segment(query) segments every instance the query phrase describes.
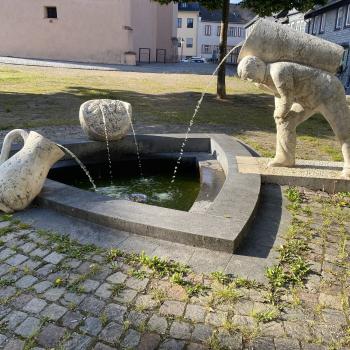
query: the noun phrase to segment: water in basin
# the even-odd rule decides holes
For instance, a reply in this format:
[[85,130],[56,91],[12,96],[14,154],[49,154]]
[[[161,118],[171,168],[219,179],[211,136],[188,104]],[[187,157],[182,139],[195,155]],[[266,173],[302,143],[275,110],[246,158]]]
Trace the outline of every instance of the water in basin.
[[[171,177],[171,170],[176,162],[174,159],[143,159],[143,178],[140,174],[137,160],[125,160],[112,163],[113,179],[111,184],[109,165],[106,163],[87,165],[88,170],[94,180],[98,193],[106,195],[115,199],[122,199],[143,202],[147,204],[179,210],[188,211],[192,206],[197,197],[200,187],[199,171],[195,159],[187,159],[182,163],[175,183],[169,185]],[[73,163],[67,166],[58,165],[50,171],[49,176],[50,179],[83,189],[89,190],[93,190],[90,182],[83,171]]]

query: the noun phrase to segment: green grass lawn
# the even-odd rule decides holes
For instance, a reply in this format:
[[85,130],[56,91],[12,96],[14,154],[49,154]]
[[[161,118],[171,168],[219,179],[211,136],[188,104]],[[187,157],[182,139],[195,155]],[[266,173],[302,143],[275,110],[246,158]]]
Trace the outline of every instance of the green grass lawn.
[[[78,113],[80,104],[89,99],[108,98],[125,100],[132,104],[135,122],[165,124],[187,124],[203,89],[207,86],[210,77],[203,75],[181,74],[166,74],[80,70],[0,65],[0,130],[12,128],[78,124]],[[227,80],[228,99],[224,101],[217,100],[215,96],[215,78],[197,117],[197,123],[213,125],[213,132],[216,125],[227,125],[232,135],[236,136],[252,146],[263,155],[268,156],[274,155],[275,129],[273,118],[273,97],[264,93],[251,84],[229,76]],[[340,148],[327,122],[321,116],[315,116],[301,126],[298,131],[298,142],[297,157],[307,159],[341,160]]]

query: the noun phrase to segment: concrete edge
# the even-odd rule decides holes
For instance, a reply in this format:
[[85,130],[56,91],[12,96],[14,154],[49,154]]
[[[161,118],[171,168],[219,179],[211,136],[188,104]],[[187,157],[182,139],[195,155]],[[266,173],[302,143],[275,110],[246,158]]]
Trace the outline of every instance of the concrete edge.
[[295,167],[284,167],[270,168],[267,166],[269,158],[262,157],[254,159],[250,157],[240,157],[238,155],[236,159],[239,166],[239,172],[243,174],[260,174],[263,182],[285,186],[295,186],[308,188],[312,190],[323,191],[329,193],[346,192],[350,191],[350,180],[341,177],[344,162],[305,160],[297,159]]

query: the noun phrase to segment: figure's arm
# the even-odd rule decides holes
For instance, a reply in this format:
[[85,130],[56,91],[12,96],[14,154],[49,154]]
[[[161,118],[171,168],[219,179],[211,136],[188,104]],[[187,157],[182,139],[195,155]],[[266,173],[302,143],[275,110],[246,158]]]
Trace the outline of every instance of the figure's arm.
[[291,70],[284,67],[280,70],[278,66],[276,69],[271,69],[271,77],[278,93],[280,97],[275,99],[275,105],[274,118],[285,118],[291,109],[294,102],[294,87],[293,76]]
[[260,89],[271,94],[275,95],[276,93],[275,91],[266,85],[264,84],[259,83],[255,83],[255,86]]

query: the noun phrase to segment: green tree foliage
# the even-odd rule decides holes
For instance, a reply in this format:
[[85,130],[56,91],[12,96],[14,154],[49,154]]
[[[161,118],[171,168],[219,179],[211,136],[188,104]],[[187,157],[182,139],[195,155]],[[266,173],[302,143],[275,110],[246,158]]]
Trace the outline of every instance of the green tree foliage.
[[[220,43],[219,47],[220,55],[220,60],[226,55],[227,49],[227,34],[228,30],[229,10],[229,0],[201,0],[197,1],[185,0],[152,0],[164,5],[172,3],[186,2],[189,3],[193,2],[197,2],[201,5],[209,9],[209,10],[222,9],[222,17],[220,39]],[[226,97],[226,65],[222,64],[218,72],[217,85],[217,94],[218,98],[223,99]]]
[[285,10],[290,10],[294,8],[302,12],[306,12],[312,8],[316,5],[323,5],[327,3],[327,0],[242,0],[240,4],[242,6],[250,9],[261,16],[269,16],[275,13]]

